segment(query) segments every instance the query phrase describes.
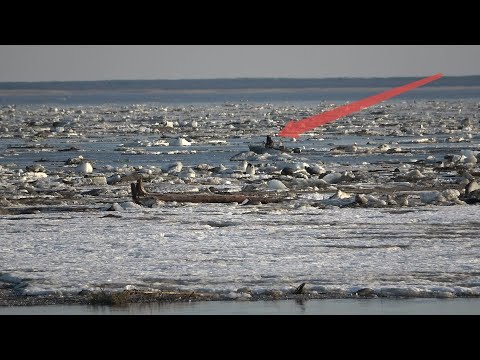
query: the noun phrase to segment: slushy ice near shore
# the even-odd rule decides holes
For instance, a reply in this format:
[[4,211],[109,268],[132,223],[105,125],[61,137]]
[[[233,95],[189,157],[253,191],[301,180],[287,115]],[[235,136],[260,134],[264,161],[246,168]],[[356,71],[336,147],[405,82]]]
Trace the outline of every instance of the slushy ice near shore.
[[[301,119],[336,106],[330,103],[278,105],[248,103],[167,107],[153,104],[121,106],[110,105],[65,107],[31,106],[6,106],[1,109],[1,148],[0,169],[2,246],[0,250],[0,281],[12,285],[19,294],[68,293],[101,289],[179,290],[218,294],[231,299],[248,299],[263,294],[279,296],[290,293],[305,282],[304,293],[328,297],[346,297],[365,292],[373,296],[442,297],[479,295],[478,226],[477,192],[479,141],[478,102],[466,101],[425,101],[384,103],[311,131],[295,142],[276,137],[275,141],[302,151],[255,154],[247,145],[262,142],[268,134],[277,133],[289,118]],[[286,200],[270,204],[255,203],[201,204],[153,201],[143,207],[132,202],[130,184],[141,177],[147,190],[154,193],[282,193]],[[247,173],[245,165],[249,163],[256,169]]]

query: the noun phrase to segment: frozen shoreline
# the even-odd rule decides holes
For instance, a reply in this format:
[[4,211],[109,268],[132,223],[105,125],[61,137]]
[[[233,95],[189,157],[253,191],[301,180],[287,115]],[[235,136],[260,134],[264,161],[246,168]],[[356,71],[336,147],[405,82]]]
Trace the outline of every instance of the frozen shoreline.
[[415,295],[405,293],[405,296],[379,293],[370,288],[363,288],[351,293],[344,292],[320,293],[314,291],[306,290],[303,284],[297,288],[283,293],[275,290],[267,291],[261,294],[237,292],[234,297],[231,293],[218,293],[194,291],[168,290],[142,291],[137,290],[109,291],[102,290],[96,291],[86,291],[65,293],[53,292],[46,294],[27,295],[19,293],[10,285],[3,284],[0,293],[0,308],[21,307],[29,308],[43,306],[81,306],[100,307],[111,306],[115,308],[142,306],[162,306],[166,304],[182,303],[187,304],[213,302],[218,304],[235,303],[244,303],[248,304],[290,301],[300,304],[307,302],[323,301],[322,303],[351,301],[355,302],[368,300],[385,302],[398,301],[403,304],[405,301],[424,302],[451,300],[480,301],[480,294],[440,294],[426,293]]

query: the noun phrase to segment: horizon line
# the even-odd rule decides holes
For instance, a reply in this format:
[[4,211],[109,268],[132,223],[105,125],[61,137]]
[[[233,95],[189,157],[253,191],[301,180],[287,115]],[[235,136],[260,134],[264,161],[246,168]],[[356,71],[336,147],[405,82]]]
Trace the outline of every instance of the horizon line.
[[[411,75],[407,76],[342,76],[320,77],[279,77],[275,76],[269,77],[227,77],[205,78],[189,78],[167,79],[158,78],[156,79],[146,79],[142,78],[130,79],[107,79],[85,80],[46,80],[28,81],[24,80],[16,81],[0,81],[1,84],[16,83],[56,83],[79,82],[113,82],[136,81],[201,81],[224,80],[322,80],[345,79],[389,79],[412,78],[422,77],[420,76]],[[480,74],[462,75],[447,75],[443,74],[443,77],[449,78],[472,77],[478,77]]]

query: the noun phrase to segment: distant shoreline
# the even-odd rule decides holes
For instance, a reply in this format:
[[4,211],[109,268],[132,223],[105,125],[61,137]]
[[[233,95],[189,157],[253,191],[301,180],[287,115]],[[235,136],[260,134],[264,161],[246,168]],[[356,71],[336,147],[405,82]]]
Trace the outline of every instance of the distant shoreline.
[[[44,90],[48,89],[57,90],[86,90],[99,89],[103,90],[126,89],[136,90],[161,89],[168,91],[187,89],[191,90],[220,89],[283,89],[332,88],[349,88],[376,87],[380,88],[400,86],[412,81],[417,80],[422,77],[382,77],[376,78],[348,77],[336,77],[334,78],[239,78],[199,79],[151,80],[106,80],[84,81],[55,81],[33,82],[0,82],[0,90],[28,89],[35,90]],[[469,76],[445,76],[427,85],[430,88],[450,86],[463,87],[480,86],[480,75],[473,75]]]
[[[0,89],[0,96],[67,96],[87,94],[181,94],[206,94],[227,93],[234,94],[238,93],[245,94],[280,93],[288,90],[284,88],[257,88],[225,89],[212,88],[212,89],[154,89],[148,88],[140,89],[136,88],[132,89],[121,88],[117,89],[94,89],[60,90],[62,89]],[[390,89],[386,87],[370,87],[366,88],[362,87],[323,88],[322,88],[314,87],[316,88],[298,88],[288,89],[290,93],[307,93],[311,92],[322,93],[332,93],[348,91],[349,92],[363,92],[367,89],[372,92],[380,92]],[[480,92],[480,85],[478,86],[447,86],[427,89],[421,88],[415,90],[417,91],[431,91],[435,92],[446,91],[476,90]]]

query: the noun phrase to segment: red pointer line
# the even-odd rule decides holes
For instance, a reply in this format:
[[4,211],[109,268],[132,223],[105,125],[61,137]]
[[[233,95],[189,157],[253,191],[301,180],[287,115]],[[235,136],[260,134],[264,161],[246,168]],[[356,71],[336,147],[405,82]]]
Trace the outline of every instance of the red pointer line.
[[431,82],[444,76],[440,73],[434,75],[387,91],[331,110],[299,121],[291,120],[285,126],[278,134],[280,136],[297,138],[301,134],[329,122],[333,121],[350,114],[359,111],[383,101]]

